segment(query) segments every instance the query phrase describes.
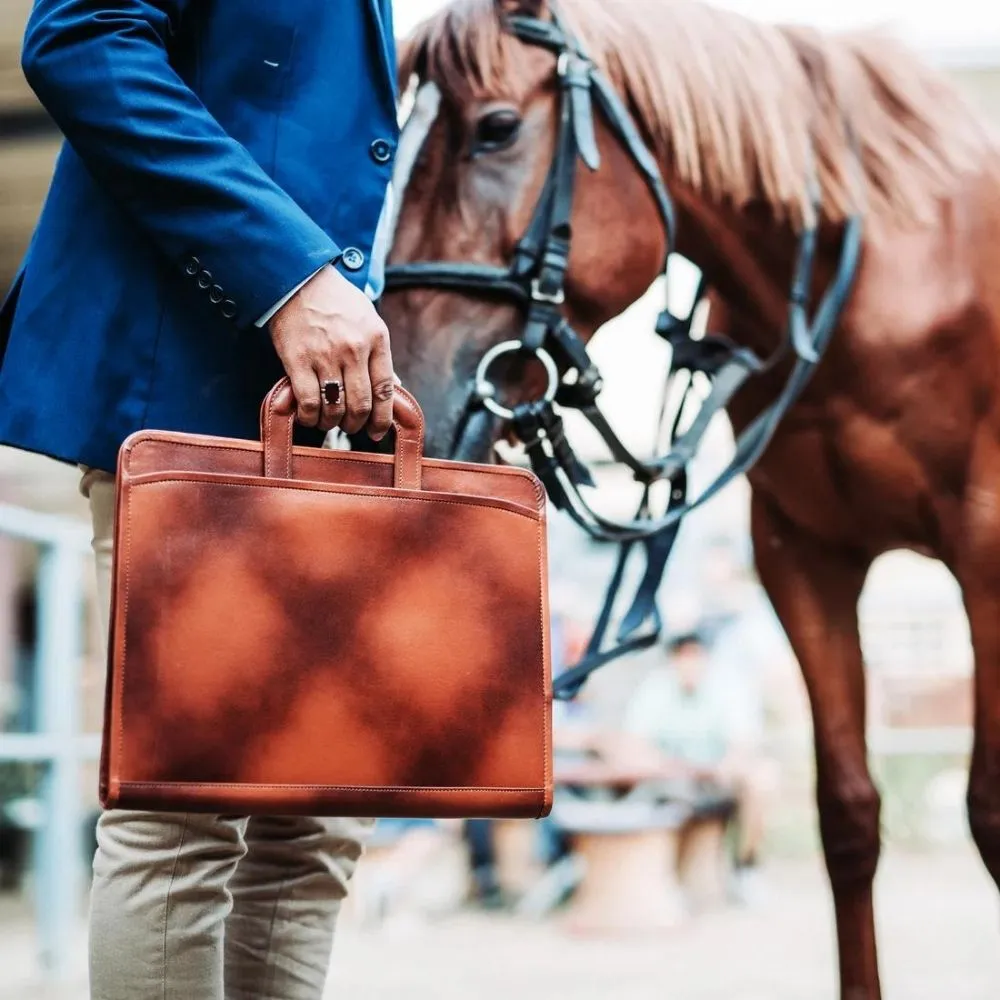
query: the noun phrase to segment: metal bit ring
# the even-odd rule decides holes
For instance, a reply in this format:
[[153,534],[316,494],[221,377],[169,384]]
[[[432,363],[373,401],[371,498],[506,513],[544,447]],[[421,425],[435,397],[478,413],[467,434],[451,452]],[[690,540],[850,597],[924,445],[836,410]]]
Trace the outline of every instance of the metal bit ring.
[[[484,354],[477,369],[476,376],[476,393],[488,410],[501,419],[510,420],[515,416],[514,411],[498,402],[496,386],[488,378],[488,370],[498,358],[507,354],[529,351],[520,341],[511,340],[496,345]],[[559,383],[559,373],[553,357],[542,347],[529,352],[540,361],[546,372],[548,383],[542,399],[549,404],[554,400]]]

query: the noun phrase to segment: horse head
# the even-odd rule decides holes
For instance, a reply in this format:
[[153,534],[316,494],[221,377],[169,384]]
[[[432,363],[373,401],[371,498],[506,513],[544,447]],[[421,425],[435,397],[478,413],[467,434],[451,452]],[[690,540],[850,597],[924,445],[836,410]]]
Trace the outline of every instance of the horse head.
[[[578,156],[568,166],[573,174],[567,225],[549,227],[569,249],[557,307],[585,343],[603,323],[641,296],[664,264],[665,233],[655,196],[629,152],[582,90],[578,101],[564,101],[563,75],[575,69],[557,47],[532,42],[514,29],[551,23],[543,0],[470,0],[452,5],[415,32],[402,48],[401,79],[417,78],[414,109],[401,137],[394,182],[400,204],[390,262],[390,284],[381,306],[391,332],[396,372],[419,399],[426,415],[428,452],[475,460],[487,457],[503,423],[481,408],[465,420],[479,362],[491,348],[522,337],[527,302],[480,284],[462,289],[457,283],[395,283],[392,272],[422,261],[493,269],[494,278],[516,269],[527,237],[542,215],[560,210],[543,204],[560,143],[562,114],[573,115]],[[543,367],[522,354],[507,354],[490,368],[490,379],[507,402],[541,396],[548,376]],[[538,272],[530,260],[522,271]]]

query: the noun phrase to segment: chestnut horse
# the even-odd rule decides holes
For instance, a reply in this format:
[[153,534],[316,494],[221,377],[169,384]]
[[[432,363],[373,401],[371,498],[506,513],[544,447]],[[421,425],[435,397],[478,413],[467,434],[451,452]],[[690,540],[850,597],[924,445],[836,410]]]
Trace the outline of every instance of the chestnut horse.
[[[968,798],[971,832],[991,876],[1000,883],[1000,156],[987,131],[941,76],[888,39],[867,31],[839,36],[757,23],[686,0],[564,0],[559,12],[619,94],[657,163],[676,211],[676,245],[669,248],[653,191],[619,136],[594,112],[600,164],[578,165],[563,313],[585,340],[644,293],[661,269],[665,250],[676,250],[698,265],[717,294],[729,337],[765,356],[778,348],[787,318],[788,292],[801,230],[814,212],[810,169],[820,186],[815,292],[833,280],[847,216],[860,214],[865,232],[856,280],[825,357],[752,472],[752,531],[758,572],[802,666],[813,712],[821,836],[835,904],[842,998],[873,1000],[880,996],[871,890],[880,849],[879,796],[869,773],[865,741],[865,687],[856,606],[870,566],[881,553],[904,547],[941,559],[962,585],[975,650],[975,733]],[[433,84],[438,105],[426,112],[419,136],[405,128],[397,164],[400,205],[391,264],[442,260],[506,266],[529,225],[555,150],[559,101],[554,54],[508,31],[511,16],[548,20],[546,0],[460,0],[418,28],[403,47],[402,78]],[[430,449],[449,453],[478,362],[490,348],[520,335],[526,320],[517,305],[467,289],[392,288],[383,301],[398,373],[425,407]],[[790,369],[786,364],[746,383],[727,408],[736,432],[742,430],[778,393]],[[461,435],[460,457],[485,458],[499,428]],[[513,392],[537,393],[534,371],[522,371]]]

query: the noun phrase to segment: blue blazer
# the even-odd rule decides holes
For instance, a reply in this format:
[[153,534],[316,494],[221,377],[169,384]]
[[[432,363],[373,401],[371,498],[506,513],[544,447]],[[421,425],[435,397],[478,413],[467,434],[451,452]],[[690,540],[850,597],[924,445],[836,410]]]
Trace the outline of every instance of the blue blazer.
[[0,442],[112,471],[120,444],[131,432],[144,427],[256,438],[259,403],[282,370],[265,331],[254,322],[323,263],[333,261],[359,288],[366,284],[371,251],[397,140],[395,61],[390,0],[37,0],[27,28],[22,63],[28,81],[66,137],[45,206],[20,272],[0,312]]

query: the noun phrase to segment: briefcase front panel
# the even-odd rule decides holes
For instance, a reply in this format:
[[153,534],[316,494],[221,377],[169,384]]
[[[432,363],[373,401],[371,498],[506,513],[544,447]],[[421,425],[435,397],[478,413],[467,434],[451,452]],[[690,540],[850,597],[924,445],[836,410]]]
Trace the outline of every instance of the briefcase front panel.
[[[206,472],[211,458],[186,463],[190,468],[156,471],[123,453],[119,487],[110,675],[101,793],[107,807],[333,815],[472,816],[538,816],[551,803],[550,690],[543,502],[532,486],[533,507],[507,498],[379,485],[337,481],[339,471],[359,464],[344,453],[327,452],[319,460],[328,480],[284,478],[292,463],[269,476]],[[137,454],[158,446],[149,432],[131,445]],[[184,446],[205,453],[219,441],[199,445],[193,435]],[[459,484],[471,474],[467,467],[454,470]],[[385,460],[369,463],[379,479]]]

